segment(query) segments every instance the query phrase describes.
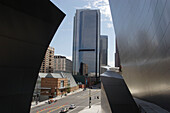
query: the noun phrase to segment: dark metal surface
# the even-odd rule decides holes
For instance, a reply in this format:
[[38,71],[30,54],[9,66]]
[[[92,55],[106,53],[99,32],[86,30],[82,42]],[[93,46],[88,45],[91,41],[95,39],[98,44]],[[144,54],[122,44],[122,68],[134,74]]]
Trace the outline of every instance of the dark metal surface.
[[47,48],[53,36],[64,17],[66,15],[56,7],[48,0],[27,0],[29,1],[17,0],[14,1],[10,0],[0,0],[0,47],[0,84],[1,88],[0,95],[0,113],[27,113],[30,111],[30,107],[34,88],[38,75],[39,69]]
[[170,111],[170,23],[170,0],[109,0],[113,19],[116,35],[117,41],[120,57],[122,69],[123,76],[132,94],[136,97],[155,103],[160,106]]
[[101,83],[102,81],[101,88],[101,103],[102,113],[139,113],[138,107],[137,106],[130,92],[121,75],[115,72],[111,71],[106,71],[105,73],[101,74]]

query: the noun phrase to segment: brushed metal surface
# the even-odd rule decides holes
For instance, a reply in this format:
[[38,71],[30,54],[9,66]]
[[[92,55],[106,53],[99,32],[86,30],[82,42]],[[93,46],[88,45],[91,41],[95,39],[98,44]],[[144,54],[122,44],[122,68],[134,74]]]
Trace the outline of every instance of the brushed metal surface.
[[122,73],[125,80],[131,92],[135,97],[143,99],[154,103],[170,111],[170,23],[170,0],[109,0],[114,25],[116,34],[117,41],[120,57],[122,69]]

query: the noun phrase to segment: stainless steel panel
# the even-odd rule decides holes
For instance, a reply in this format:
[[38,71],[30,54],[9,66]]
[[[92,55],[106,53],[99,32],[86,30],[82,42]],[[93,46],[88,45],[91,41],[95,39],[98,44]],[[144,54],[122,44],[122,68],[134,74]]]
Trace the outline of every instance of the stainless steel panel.
[[170,111],[170,79],[169,72],[170,74],[170,25],[169,27],[170,19],[170,0],[109,0],[114,24],[120,57],[123,75],[124,78],[132,94],[136,97],[155,103],[166,109]]

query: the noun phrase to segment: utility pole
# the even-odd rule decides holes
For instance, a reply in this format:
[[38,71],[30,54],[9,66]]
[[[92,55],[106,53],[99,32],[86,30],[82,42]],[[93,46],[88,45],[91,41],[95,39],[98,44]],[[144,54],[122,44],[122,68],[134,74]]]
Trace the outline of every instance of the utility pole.
[[91,90],[89,88],[89,108],[91,108]]

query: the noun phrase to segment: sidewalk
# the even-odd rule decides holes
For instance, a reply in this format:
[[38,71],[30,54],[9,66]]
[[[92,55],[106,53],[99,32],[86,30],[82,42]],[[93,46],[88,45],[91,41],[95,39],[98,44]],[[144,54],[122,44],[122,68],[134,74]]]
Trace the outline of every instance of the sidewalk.
[[[58,96],[52,99],[57,99],[58,100],[66,97],[73,94],[77,93],[81,91],[83,91],[83,89],[79,89],[73,92],[68,93],[67,96],[61,96],[63,97],[59,96]],[[34,102],[31,103],[31,108],[33,108],[44,104],[48,102],[48,100],[44,100],[46,101],[39,102],[36,106],[36,103]]]
[[89,106],[83,109],[82,111],[78,112],[79,113],[102,113],[101,110],[101,105],[97,104],[95,104],[90,107],[92,108],[89,108]]

